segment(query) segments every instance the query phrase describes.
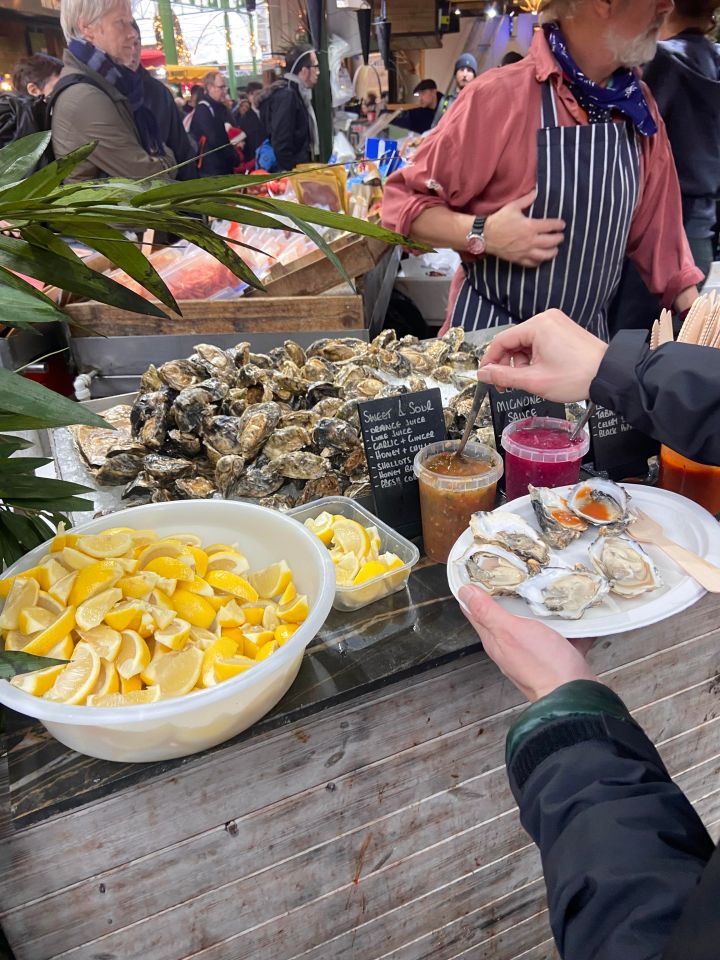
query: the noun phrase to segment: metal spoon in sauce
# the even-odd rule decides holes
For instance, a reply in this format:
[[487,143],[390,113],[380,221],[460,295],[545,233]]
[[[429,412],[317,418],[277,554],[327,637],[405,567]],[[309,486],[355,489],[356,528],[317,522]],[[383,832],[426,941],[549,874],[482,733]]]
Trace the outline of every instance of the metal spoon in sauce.
[[584,428],[595,411],[596,407],[595,402],[589,401],[585,410],[576,423],[570,434],[569,440],[572,443]]
[[488,384],[478,381],[475,391],[472,406],[467,418],[465,428],[457,450],[455,452],[454,457],[461,460],[463,452],[476,421],[482,402],[488,391]]

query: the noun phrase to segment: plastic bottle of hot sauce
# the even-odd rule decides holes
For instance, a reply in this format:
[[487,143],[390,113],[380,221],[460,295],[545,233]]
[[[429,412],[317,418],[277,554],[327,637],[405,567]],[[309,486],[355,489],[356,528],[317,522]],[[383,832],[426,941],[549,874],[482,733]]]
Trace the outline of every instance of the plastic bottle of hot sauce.
[[660,456],[660,464],[659,487],[678,493],[698,503],[714,515],[720,514],[720,467],[701,464],[690,460],[662,444]]
[[502,476],[503,466],[501,457],[491,448],[479,443],[467,443],[461,458],[454,456],[460,440],[448,440],[429,445],[418,452],[414,460],[414,473],[418,480],[424,548],[427,556],[437,562],[446,562],[454,543],[468,526],[472,514],[479,511],[492,510],[495,505],[497,481]]
[[505,483],[507,500],[513,500],[527,494],[529,484],[540,487],[554,487],[578,483],[582,460],[589,448],[589,434],[585,429],[572,443],[569,436],[574,425],[568,421],[555,418],[532,417],[510,423],[503,431],[501,442],[505,455]]

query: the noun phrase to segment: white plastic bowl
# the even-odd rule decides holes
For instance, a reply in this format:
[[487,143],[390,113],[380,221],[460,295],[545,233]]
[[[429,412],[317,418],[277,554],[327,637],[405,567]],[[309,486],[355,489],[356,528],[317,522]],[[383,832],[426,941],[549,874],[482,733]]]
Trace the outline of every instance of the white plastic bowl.
[[[97,708],[59,704],[26,694],[5,680],[0,681],[0,702],[15,711],[39,720],[57,740],[82,754],[119,762],[144,762],[165,760],[192,754],[218,744],[242,732],[274,707],[291,685],[298,673],[305,648],[328,617],[335,593],[335,571],[328,553],[320,541],[299,523],[277,511],[236,501],[200,500],[145,505],[121,511],[73,528],[73,533],[95,533],[111,527],[123,526],[155,530],[159,535],[187,532],[200,536],[205,546],[215,542],[237,543],[255,570],[285,558],[290,565],[299,594],[307,594],[310,610],[308,618],[279,650],[246,672],[206,690],[150,704],[119,708]],[[47,543],[30,552],[2,575],[11,576],[35,565],[47,551]]]

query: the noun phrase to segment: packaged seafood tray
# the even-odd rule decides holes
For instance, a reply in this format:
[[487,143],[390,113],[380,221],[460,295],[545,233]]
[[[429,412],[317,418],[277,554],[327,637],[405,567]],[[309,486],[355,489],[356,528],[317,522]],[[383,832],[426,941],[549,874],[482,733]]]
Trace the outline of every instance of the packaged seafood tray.
[[355,500],[341,496],[323,498],[289,511],[289,516],[302,523],[326,513],[355,521],[365,528],[375,527],[380,537],[379,554],[392,553],[401,560],[403,564],[363,583],[345,585],[337,582],[333,607],[342,612],[355,611],[403,589],[406,585],[411,572],[420,557],[419,548],[399,534]]

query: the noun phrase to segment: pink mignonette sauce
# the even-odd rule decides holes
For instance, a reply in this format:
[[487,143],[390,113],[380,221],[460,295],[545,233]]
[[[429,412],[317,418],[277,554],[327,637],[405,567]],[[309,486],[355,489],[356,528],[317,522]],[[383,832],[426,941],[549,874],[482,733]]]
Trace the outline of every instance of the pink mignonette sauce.
[[513,500],[527,494],[529,484],[540,487],[554,487],[578,483],[582,460],[589,448],[589,434],[584,430],[572,443],[569,436],[574,425],[566,420],[540,417],[514,421],[504,429],[501,441],[505,456],[506,499]]

